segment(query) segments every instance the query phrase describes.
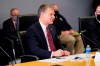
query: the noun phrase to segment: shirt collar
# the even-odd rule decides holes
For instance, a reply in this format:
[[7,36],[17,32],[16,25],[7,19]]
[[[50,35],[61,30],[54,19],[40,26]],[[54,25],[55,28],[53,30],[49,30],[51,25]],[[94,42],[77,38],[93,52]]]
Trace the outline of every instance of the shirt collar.
[[39,21],[41,26],[44,32],[46,30],[46,26],[40,21]]

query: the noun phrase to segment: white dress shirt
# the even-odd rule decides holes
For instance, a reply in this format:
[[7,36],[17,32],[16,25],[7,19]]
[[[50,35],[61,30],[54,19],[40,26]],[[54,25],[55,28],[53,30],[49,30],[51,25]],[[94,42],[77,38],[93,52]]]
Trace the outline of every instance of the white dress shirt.
[[51,51],[50,48],[47,36],[46,26],[40,21],[40,24],[43,30],[47,43],[48,47],[48,50]]

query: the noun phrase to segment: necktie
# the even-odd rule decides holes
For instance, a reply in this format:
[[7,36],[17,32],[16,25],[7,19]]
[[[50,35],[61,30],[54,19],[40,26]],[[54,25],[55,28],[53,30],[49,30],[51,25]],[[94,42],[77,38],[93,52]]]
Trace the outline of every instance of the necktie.
[[16,28],[16,22],[14,22],[14,28]]
[[46,29],[47,33],[47,37],[48,41],[51,51],[55,51],[56,50],[54,45],[53,41],[49,28],[47,27]]

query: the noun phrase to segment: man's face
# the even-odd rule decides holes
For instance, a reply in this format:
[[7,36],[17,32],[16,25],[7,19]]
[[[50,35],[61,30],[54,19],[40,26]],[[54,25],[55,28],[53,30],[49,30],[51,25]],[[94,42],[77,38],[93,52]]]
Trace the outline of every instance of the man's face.
[[95,12],[95,14],[97,21],[100,21],[100,6],[98,6]]
[[16,21],[17,17],[19,14],[20,13],[19,10],[14,10],[11,12],[11,16],[12,20]]
[[48,25],[49,24],[53,24],[53,22],[55,17],[54,16],[54,10],[50,8],[49,8],[44,12],[42,13],[42,17],[43,17],[46,24]]
[[56,5],[54,5],[54,10],[57,11],[58,11],[58,6]]
[[14,10],[11,12],[11,16],[18,16],[19,14],[19,10]]
[[100,6],[98,6],[95,12],[96,17],[98,15],[100,15]]

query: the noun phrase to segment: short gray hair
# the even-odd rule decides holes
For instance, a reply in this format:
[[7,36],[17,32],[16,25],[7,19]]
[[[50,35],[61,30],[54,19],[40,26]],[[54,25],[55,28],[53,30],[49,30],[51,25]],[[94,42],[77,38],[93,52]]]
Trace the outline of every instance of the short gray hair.
[[41,12],[44,12],[49,8],[53,9],[52,5],[48,4],[43,4],[39,7],[38,11],[38,15],[40,18]]

